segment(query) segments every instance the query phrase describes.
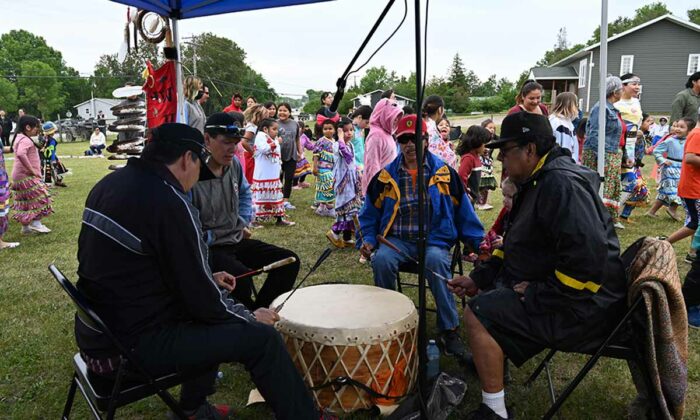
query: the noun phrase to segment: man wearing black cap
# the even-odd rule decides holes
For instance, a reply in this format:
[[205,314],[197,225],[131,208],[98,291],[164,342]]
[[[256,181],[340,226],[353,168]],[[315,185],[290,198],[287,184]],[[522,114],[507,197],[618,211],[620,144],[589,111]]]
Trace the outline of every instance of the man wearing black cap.
[[505,355],[518,367],[545,348],[579,352],[589,351],[599,346],[611,327],[616,324],[624,310],[626,291],[626,281],[619,253],[619,243],[610,217],[598,195],[600,180],[596,173],[575,163],[569,151],[556,145],[546,117],[528,113],[518,113],[506,117],[502,124],[501,137],[486,147],[501,149],[498,158],[520,190],[515,197],[502,253],[498,253],[468,276],[455,278],[450,283],[451,289],[460,296],[481,293],[470,301],[464,315],[470,345],[482,388],[483,404],[468,418],[477,419],[508,418],[504,397],[503,369]]
[[243,131],[231,114],[222,112],[214,114],[207,119],[204,129],[205,144],[211,153],[211,158],[206,165],[202,165],[199,181],[192,190],[193,204],[199,209],[199,217],[208,240],[211,254],[211,266],[214,271],[224,271],[236,276],[289,257],[295,257],[295,262],[269,272],[268,276],[255,301],[251,299],[252,277],[236,279],[236,287],[231,293],[233,297],[251,309],[268,307],[275,298],[291,289],[296,279],[300,266],[299,258],[292,251],[250,238],[252,232],[246,228],[250,219],[241,214],[241,205],[247,208],[251,208],[250,196],[241,197],[241,192],[250,189],[243,175],[240,163],[235,156],[236,148],[243,135]]
[[[78,288],[117,337],[154,376],[177,371],[201,371],[202,375],[182,385],[180,405],[191,418],[228,419],[231,411],[227,406],[212,406],[205,398],[212,393],[219,363],[240,361],[250,373],[252,379],[278,418],[297,419],[318,418],[311,399],[285,348],[281,338],[272,325],[280,317],[269,309],[258,309],[252,314],[243,306],[225,298],[218,287],[232,288],[232,275],[210,272],[197,209],[190,203],[187,193],[198,180],[202,163],[210,159],[202,134],[195,129],[182,124],[168,123],[153,129],[140,159],[131,158],[124,168],[103,178],[92,190],[87,198],[79,240],[78,257]],[[120,358],[102,334],[91,329],[76,316],[76,338],[87,365],[94,374],[108,376],[113,375]]]

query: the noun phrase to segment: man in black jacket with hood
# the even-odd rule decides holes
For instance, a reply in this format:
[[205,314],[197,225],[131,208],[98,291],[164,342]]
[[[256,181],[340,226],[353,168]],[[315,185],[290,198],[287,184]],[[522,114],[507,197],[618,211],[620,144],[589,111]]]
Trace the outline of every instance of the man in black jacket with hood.
[[502,124],[501,137],[487,146],[500,149],[499,157],[511,179],[519,187],[510,216],[503,249],[469,275],[453,279],[449,285],[459,296],[481,294],[470,300],[464,315],[469,342],[482,387],[483,404],[468,418],[477,419],[509,418],[505,407],[503,376],[504,354],[518,367],[547,347],[564,351],[585,352],[597,348],[622,315],[625,308],[626,282],[618,242],[610,215],[605,209],[598,195],[600,179],[596,173],[575,163],[569,151],[556,145],[547,118],[539,115],[522,112],[505,117]]

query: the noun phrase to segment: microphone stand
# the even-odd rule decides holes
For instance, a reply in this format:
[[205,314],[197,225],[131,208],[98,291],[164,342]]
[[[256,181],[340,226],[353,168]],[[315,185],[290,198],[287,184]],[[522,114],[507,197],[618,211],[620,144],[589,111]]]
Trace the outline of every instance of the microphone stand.
[[389,0],[388,3],[366,37],[344,72],[336,82],[337,90],[334,96],[334,99],[329,109],[332,113],[336,111],[343,97],[348,75],[357,60],[374,34],[396,0]]

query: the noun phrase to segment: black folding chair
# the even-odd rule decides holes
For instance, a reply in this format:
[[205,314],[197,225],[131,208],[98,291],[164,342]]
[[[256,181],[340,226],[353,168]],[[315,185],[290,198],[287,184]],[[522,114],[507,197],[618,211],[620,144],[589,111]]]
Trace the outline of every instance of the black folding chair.
[[[398,291],[403,294],[403,287],[414,288],[418,288],[418,282],[402,282],[400,275],[401,273],[418,274],[418,265],[411,261],[409,261],[400,265],[397,274],[396,282]],[[450,266],[450,272],[454,274],[463,275],[463,268],[462,253],[460,245],[458,241],[453,250],[452,258]],[[426,308],[426,310],[431,312],[436,313],[436,308]],[[462,307],[466,306],[466,298],[462,297]]]
[[[634,320],[640,318],[644,309],[643,299],[640,295],[630,306],[622,319],[595,352],[585,353],[591,356],[579,372],[557,398],[550,372],[550,363],[557,351],[552,348],[524,384],[529,387],[544,369],[546,373],[552,405],[542,418],[547,420],[552,418],[559,410],[567,399],[598,361],[602,357],[617,359],[635,362],[641,372],[648,390],[652,390],[652,379],[647,367],[643,345],[643,338],[646,334],[644,328]],[[627,271],[642,244],[642,238],[629,247],[622,256],[623,263]],[[654,399],[653,403],[655,411],[659,412],[659,405],[654,393],[650,393]]]
[[108,338],[119,355],[119,365],[114,377],[100,376],[89,370],[79,352],[73,356],[74,371],[62,418],[68,420],[76,391],[79,389],[95,418],[102,419],[102,412],[106,413],[106,419],[114,419],[115,409],[157,394],[169,407],[175,415],[182,419],[188,418],[170,393],[166,389],[179,385],[202,372],[193,372],[187,375],[173,373],[156,378],[143,368],[130,351],[126,349],[89,305],[88,301],[53,263],[48,269],[75,305],[77,318],[87,326]]

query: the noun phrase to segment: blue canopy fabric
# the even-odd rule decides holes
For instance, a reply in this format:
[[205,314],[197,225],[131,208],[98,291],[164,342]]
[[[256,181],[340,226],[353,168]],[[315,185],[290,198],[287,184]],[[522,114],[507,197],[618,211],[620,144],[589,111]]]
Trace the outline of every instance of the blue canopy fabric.
[[111,1],[153,12],[165,16],[177,19],[184,19],[214,15],[237,12],[279,7],[323,2],[332,0],[111,0]]

